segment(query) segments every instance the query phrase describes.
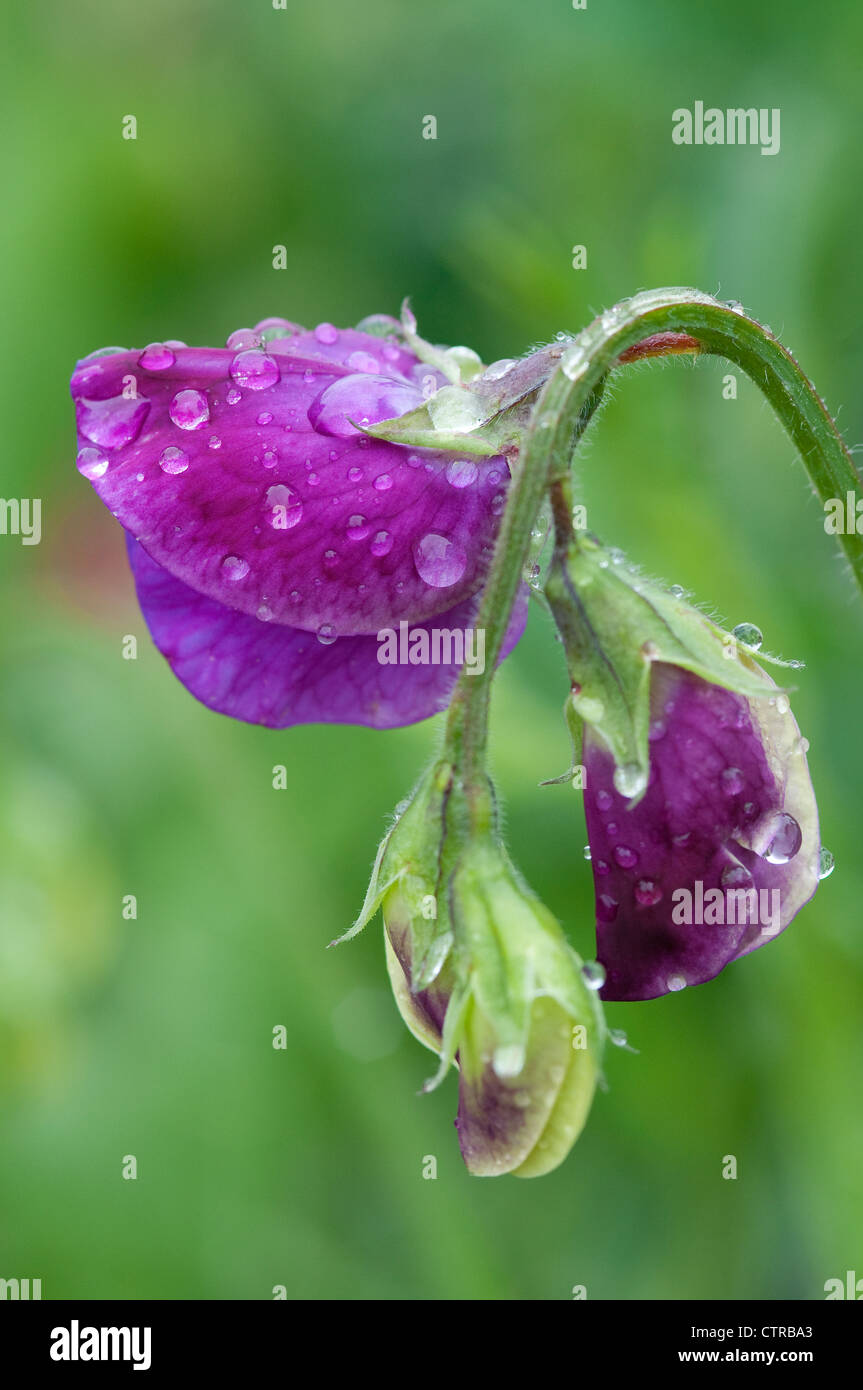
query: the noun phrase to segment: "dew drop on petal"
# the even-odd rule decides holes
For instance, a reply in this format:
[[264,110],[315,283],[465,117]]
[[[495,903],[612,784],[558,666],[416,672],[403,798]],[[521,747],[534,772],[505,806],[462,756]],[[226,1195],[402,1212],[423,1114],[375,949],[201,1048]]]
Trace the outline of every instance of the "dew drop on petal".
[[274,530],[290,530],[302,520],[303,509],[300,497],[287,486],[279,484],[268,488],[266,495],[266,507],[269,514],[269,522]]
[[380,372],[380,364],[375,357],[365,351],[354,351],[347,357],[345,365],[358,373],[374,374]]
[[741,864],[734,863],[726,866],[720,876],[720,884],[723,889],[749,889],[753,883],[752,877],[748,870]]
[[614,921],[616,917],[618,909],[618,904],[616,899],[606,894],[602,894],[597,897],[596,904],[596,914],[598,921],[608,924]]
[[372,555],[378,557],[382,557],[389,553],[393,545],[393,537],[385,530],[376,533],[372,540],[370,548]]
[[478,466],[471,460],[453,460],[447,466],[445,474],[447,481],[454,487],[458,489],[464,488],[475,483],[478,476]]
[[208,443],[208,447],[214,451],[220,449],[222,445],[222,439],[218,436],[215,435],[210,437]]
[[743,645],[756,651],[761,648],[763,641],[763,636],[759,628],[751,623],[744,622],[734,627],[731,634]]
[[231,333],[226,341],[226,347],[236,352],[257,348],[260,344],[259,335],[250,328],[241,328]]
[[157,343],[151,343],[144,350],[138,358],[138,365],[146,370],[154,372],[164,370],[174,365],[176,361],[176,356],[172,349],[165,344]]
[[249,564],[244,560],[235,556],[228,556],[222,562],[222,571],[224,578],[230,582],[238,582],[247,576],[249,572]]
[[83,399],[77,402],[76,412],[80,433],[97,446],[111,449],[120,448],[133,442],[139,434],[149,410],[149,401],[140,396],[128,397],[120,395],[106,400],[93,400]]
[[326,623],[319,627],[316,634],[318,642],[322,645],[331,645],[336,641],[337,635],[335,628],[332,624]]
[[257,417],[257,424],[263,426],[270,424],[272,422],[273,418],[272,414],[267,411],[262,411]]
[[667,978],[666,983],[668,990],[672,992],[678,992],[682,990],[686,987],[687,982],[684,976],[677,974],[673,974]]
[[662,890],[656,882],[650,879],[641,879],[636,884],[634,891],[634,896],[637,904],[644,907],[656,905],[662,899]]
[[238,404],[242,399],[242,392],[234,386],[226,391],[226,400],[228,404],[232,406]]
[[606,811],[610,809],[613,803],[613,798],[610,792],[605,789],[600,789],[597,793],[595,798],[597,808],[601,811]]
[[189,461],[187,455],[181,448],[170,446],[163,450],[159,459],[159,467],[167,474],[176,475],[184,473],[189,468]]
[[272,387],[280,379],[280,369],[275,359],[268,354],[255,348],[237,353],[230,365],[230,374],[238,386],[257,391]]
[[332,324],[328,322],[322,322],[317,325],[314,330],[314,336],[317,341],[325,345],[331,345],[337,342],[339,334],[337,328]]
[[599,960],[586,960],[581,969],[581,978],[590,990],[601,990],[606,981],[606,966],[600,965]]
[[187,430],[197,429],[209,421],[209,406],[206,396],[200,391],[193,389],[186,389],[177,393],[172,399],[169,406],[169,415],[171,420],[177,427]]
[[835,860],[831,851],[825,847],[822,847],[819,855],[819,868],[818,872],[819,880],[825,879],[831,875],[835,866]]
[[380,475],[374,480],[374,489],[380,492],[390,490],[393,484],[392,477],[385,473]]
[[451,385],[440,388],[435,394],[428,398],[427,409],[435,429],[460,433],[470,432],[483,422],[488,409],[478,398],[462,387]]
[[78,469],[84,477],[94,480],[103,476],[107,471],[109,464],[108,458],[99,448],[85,447],[78,452],[76,461]]
[[465,573],[467,558],[463,549],[452,540],[435,533],[429,533],[414,545],[413,554],[415,566],[420,578],[432,588],[447,588],[459,582]]
[[767,844],[762,856],[767,862],[775,864],[784,864],[790,861],[799,851],[802,841],[802,831],[796,819],[786,812],[776,813],[766,830]]
[[739,794],[743,791],[745,783],[744,775],[740,769],[735,767],[729,767],[724,769],[721,775],[721,784],[723,793],[728,796],[734,796]]
[[273,613],[266,603],[262,603],[258,608],[256,612],[256,616],[260,621],[265,622],[271,621],[273,618]]
[[612,853],[616,863],[622,868],[628,869],[634,867],[638,860],[638,856],[636,852],[627,846],[621,845],[616,845],[613,850]]
[[369,533],[370,527],[365,517],[360,514],[350,516],[347,523],[347,538],[352,541],[357,541],[365,539]]

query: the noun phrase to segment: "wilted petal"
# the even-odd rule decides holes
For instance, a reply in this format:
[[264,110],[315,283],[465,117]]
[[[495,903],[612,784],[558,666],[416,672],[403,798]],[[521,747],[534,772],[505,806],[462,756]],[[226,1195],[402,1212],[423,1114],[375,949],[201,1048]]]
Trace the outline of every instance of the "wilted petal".
[[[381,664],[377,658],[382,646],[375,635],[337,637],[327,628],[317,634],[274,624],[264,604],[257,617],[233,610],[193,590],[160,566],[130,536],[128,548],[140,605],[151,635],[181,682],[207,707],[236,718],[276,728],[311,722],[351,723],[384,729],[416,722],[445,709],[460,668],[455,665]],[[411,623],[410,632],[470,629],[478,601],[470,599],[425,624]],[[502,656],[518,642],[527,620],[526,590],[516,606]]]
[[586,813],[596,894],[598,957],[608,972],[603,997],[609,1000],[645,999],[709,980],[729,962],[767,942],[786,926],[817,888],[819,837],[816,806],[799,731],[784,697],[764,673],[765,699],[751,700],[674,667],[657,662],[652,671],[650,777],[646,793],[632,808],[613,786],[614,760],[590,728],[585,735]]
[[79,426],[79,467],[112,512],[160,565],[193,590],[252,618],[265,605],[276,623],[315,631],[330,624],[339,635],[373,633],[406,617],[417,624],[447,611],[476,592],[484,578],[508,479],[507,463],[496,457],[463,464],[451,454],[408,449],[364,436],[358,426],[387,419],[421,403],[427,367],[394,343],[359,332],[323,326],[254,346],[256,330],[238,336],[239,351],[154,344],[143,351],[118,352],[81,361],[71,379]]

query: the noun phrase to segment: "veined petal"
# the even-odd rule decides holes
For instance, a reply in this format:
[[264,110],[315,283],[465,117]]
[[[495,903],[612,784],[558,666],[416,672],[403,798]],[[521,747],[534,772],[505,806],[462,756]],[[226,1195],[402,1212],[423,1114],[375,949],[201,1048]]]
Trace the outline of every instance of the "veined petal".
[[[128,546],[138,597],[150,634],[180,680],[205,706],[232,717],[277,728],[312,722],[359,724],[381,729],[417,722],[445,708],[461,667],[452,660],[438,664],[380,663],[382,644],[376,635],[337,637],[328,628],[316,634],[275,624],[264,606],[257,617],[230,609],[187,586],[154,561],[130,536]],[[465,643],[477,606],[471,598],[429,621],[411,624],[400,650],[409,655],[414,634],[428,634],[427,652],[458,655],[459,645],[444,634],[461,634]],[[521,637],[527,618],[526,589],[516,606],[502,655],[506,655]],[[389,649],[398,651],[402,634],[397,622]],[[419,635],[414,650],[421,651],[425,640]]]

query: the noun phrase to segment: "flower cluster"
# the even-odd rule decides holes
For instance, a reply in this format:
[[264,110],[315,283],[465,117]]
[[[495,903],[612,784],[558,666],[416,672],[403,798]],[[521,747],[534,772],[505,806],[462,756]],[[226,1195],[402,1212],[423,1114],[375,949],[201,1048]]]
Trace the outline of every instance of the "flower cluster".
[[[561,483],[561,469],[603,389],[598,367],[629,311],[604,316],[566,354],[560,345],[486,368],[468,348],[436,348],[419,337],[412,317],[373,316],[352,330],[322,323],[310,332],[277,317],[231,334],[224,349],[194,348],[172,341],[96,353],[78,363],[71,381],[79,434],[78,467],[123,527],[140,605],[154,641],[186,688],[210,709],[277,729],[314,721],[392,728],[450,709],[443,749],[401,808],[381,845],[363,910],[348,938],[382,910],[388,970],[398,1007],[411,1032],[440,1059],[428,1088],[459,1067],[458,1137],[472,1174],[537,1176],[560,1164],[581,1131],[602,1073],[606,1031],[600,1000],[645,1000],[703,982],[782,931],[811,896],[826,870],[805,748],[787,697],[755,660],[761,637],[749,626],[727,633],[688,603],[682,592],[652,583],[572,522],[557,498],[554,549],[543,580],[530,564],[561,638],[571,681],[564,711],[575,749],[568,780],[583,788],[596,907],[596,960],[585,964],[508,858],[482,753],[489,679],[524,629],[531,541],[517,529]],[[721,307],[692,291],[644,296],[645,339],[630,334],[617,358],[701,349],[696,335],[666,331],[683,294],[710,325]],[[464,633],[490,620],[491,672],[468,664],[465,643],[397,642],[395,636]],[[392,651],[447,651],[446,659],[381,659],[381,634]]]

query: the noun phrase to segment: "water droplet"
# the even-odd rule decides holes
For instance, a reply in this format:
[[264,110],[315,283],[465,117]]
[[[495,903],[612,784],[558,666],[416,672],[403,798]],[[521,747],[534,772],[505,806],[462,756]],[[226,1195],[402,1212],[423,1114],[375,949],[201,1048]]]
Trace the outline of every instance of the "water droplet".
[[385,473],[378,476],[374,481],[374,489],[380,492],[387,491],[392,488],[393,482],[392,477]]
[[307,483],[311,486],[317,486],[320,481],[319,476],[316,472],[312,472],[308,474]]
[[226,341],[226,347],[236,352],[257,348],[260,344],[259,335],[250,328],[241,328],[231,333]]
[[601,811],[606,811],[610,809],[613,803],[613,797],[610,792],[604,789],[600,789],[595,796],[597,808]]
[[741,864],[728,864],[722,871],[720,878],[720,884],[723,889],[749,889],[753,883],[752,877],[748,870]]
[[103,476],[107,471],[109,464],[108,458],[99,448],[86,447],[77,452],[77,466],[82,475],[90,480],[94,480]]
[[768,863],[781,864],[789,862],[799,851],[802,841],[802,831],[796,819],[788,813],[782,812],[776,814],[769,823],[766,833],[767,845],[762,856]]
[[759,650],[763,642],[763,636],[759,628],[751,623],[744,622],[734,627],[732,635],[743,645],[753,650]]
[[628,1040],[627,1033],[623,1030],[615,1028],[610,1028],[607,1033],[608,1040],[612,1045],[623,1048],[627,1046]]
[[76,413],[80,432],[92,443],[102,448],[118,449],[132,442],[137,438],[149,410],[149,402],[141,396],[127,398],[121,395],[105,400],[95,400],[83,399],[77,402]]
[[524,1048],[518,1044],[508,1044],[497,1047],[494,1051],[492,1064],[495,1074],[501,1078],[512,1077],[520,1074],[524,1066],[525,1057]]
[[374,356],[364,351],[354,351],[346,358],[346,366],[358,373],[374,374],[380,372],[380,364]]
[[332,324],[328,322],[322,322],[317,325],[314,330],[314,335],[317,341],[325,345],[331,345],[337,342],[339,334],[337,328]]
[[159,465],[163,472],[173,475],[182,474],[188,469],[189,465],[188,457],[183,450],[177,447],[172,446],[166,448],[160,456]]
[[287,486],[279,484],[268,488],[266,495],[266,507],[269,513],[269,522],[274,530],[291,530],[302,520],[303,510],[301,500],[298,495]]
[[745,783],[745,779],[741,769],[734,767],[729,767],[724,769],[721,775],[721,780],[722,790],[725,795],[732,796],[737,795],[743,791]]
[[615,788],[621,796],[631,798],[641,793],[647,785],[647,775],[636,763],[630,763],[615,768],[613,779]]
[[598,921],[608,924],[615,920],[618,909],[618,905],[617,900],[606,894],[598,896],[596,902],[596,914]]
[[566,377],[573,381],[579,377],[585,369],[588,363],[587,354],[581,346],[575,344],[561,359],[561,369]]
[[250,349],[237,353],[230,365],[230,374],[238,386],[254,391],[258,391],[274,386],[280,380],[280,369],[275,359],[268,354],[258,349]]
[[592,856],[591,848],[589,844],[584,845],[583,854],[584,858],[587,862],[591,860]]
[[413,557],[417,572],[422,580],[432,588],[447,588],[459,582],[465,573],[467,558],[465,551],[454,541],[435,533],[428,533],[413,547]]
[[356,514],[349,517],[347,524],[347,538],[352,541],[359,541],[364,539],[369,535],[370,527],[365,517],[360,514]]
[[740,315],[745,314],[745,310],[742,304],[736,300],[729,300],[725,302],[725,307],[734,313]]
[[323,555],[323,563],[326,568],[333,568],[337,563],[339,558],[337,552],[333,549],[327,549]]
[[138,359],[138,365],[147,371],[157,371],[164,370],[174,365],[176,361],[175,353],[166,345],[159,343],[151,343],[144,350]]
[[595,991],[600,990],[604,984],[606,979],[606,972],[604,967],[597,961],[585,961],[581,968],[581,972],[583,980],[588,989]]
[[208,447],[213,450],[217,450],[221,448],[222,444],[222,439],[218,436],[215,435],[210,437],[208,443]]
[[453,460],[447,466],[445,474],[447,481],[454,487],[458,489],[464,488],[475,483],[478,476],[478,466],[471,460]]
[[422,463],[422,459],[418,456],[414,454],[408,456],[407,460],[408,466],[415,469],[420,467]]
[[185,430],[193,430],[208,422],[210,416],[207,398],[202,392],[194,389],[187,389],[179,392],[172,399],[169,406],[169,415],[171,420],[176,426]]
[[278,459],[278,454],[276,450],[267,450],[263,453],[262,460],[262,464],[264,468],[271,469],[276,466]]
[[835,866],[835,860],[831,851],[822,845],[819,856],[819,880],[823,880],[831,875]]
[[660,740],[667,734],[667,726],[664,720],[658,718],[651,721],[649,728],[649,742],[655,742]]
[[506,504],[506,494],[503,492],[499,492],[491,499],[490,506],[491,513],[496,516],[502,513]]
[[222,570],[224,578],[230,582],[237,582],[245,578],[249,572],[249,564],[244,560],[235,556],[228,556],[222,562]]
[[780,693],[776,698],[775,706],[778,714],[783,715],[787,714],[790,710],[790,703],[786,695]]
[[481,424],[486,414],[486,408],[478,398],[462,387],[450,385],[440,388],[435,394],[428,398],[427,408],[434,427],[438,430],[466,434]]
[[623,845],[616,845],[613,850],[612,853],[616,863],[622,868],[628,869],[634,867],[638,861],[638,855],[635,851],[628,847]]
[[356,373],[340,378],[326,386],[308,408],[309,421],[318,433],[343,438],[355,436],[361,433],[359,426],[372,425],[397,417],[417,407],[423,400],[421,393],[414,387],[380,375]]
[[331,645],[337,640],[337,632],[332,624],[326,623],[319,627],[316,634],[318,642],[323,645]]
[[235,387],[230,387],[226,393],[226,400],[229,405],[233,406],[239,403],[242,399],[242,392]]
[[265,622],[271,621],[273,618],[273,613],[267,604],[263,603],[257,608],[256,615],[260,621]]
[[673,974],[667,978],[666,984],[669,991],[674,992],[678,992],[686,987],[687,982],[684,976],[677,974]]
[[483,374],[484,379],[491,381],[495,381],[504,377],[511,369],[515,364],[515,359],[500,359],[488,365]]
[[373,538],[370,548],[372,555],[379,557],[385,556],[392,549],[393,541],[392,537],[387,531],[379,531]]
[[668,590],[670,596],[677,598],[683,598],[685,594],[684,587],[674,583]]
[[257,424],[263,426],[270,424],[272,422],[273,418],[272,414],[267,411],[262,411],[257,417]]
[[642,879],[637,882],[634,892],[634,896],[637,904],[644,907],[653,906],[659,902],[663,895],[661,887],[651,879]]

